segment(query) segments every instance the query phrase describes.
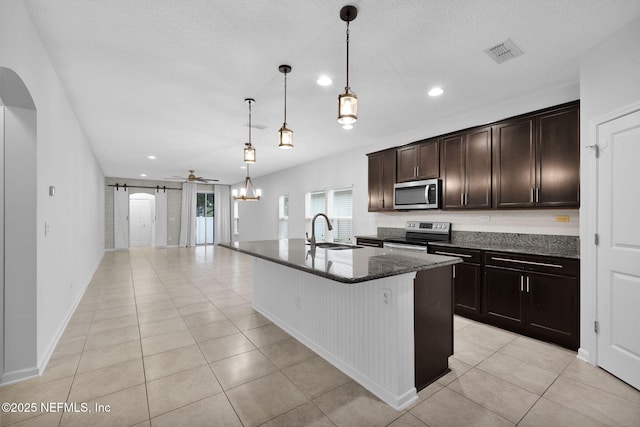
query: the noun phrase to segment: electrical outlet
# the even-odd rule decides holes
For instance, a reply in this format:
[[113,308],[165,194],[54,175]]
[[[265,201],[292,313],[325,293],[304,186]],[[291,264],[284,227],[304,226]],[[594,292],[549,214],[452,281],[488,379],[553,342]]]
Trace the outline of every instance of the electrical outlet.
[[383,288],[382,290],[383,304],[387,306],[390,306],[392,301],[392,291],[389,289]]

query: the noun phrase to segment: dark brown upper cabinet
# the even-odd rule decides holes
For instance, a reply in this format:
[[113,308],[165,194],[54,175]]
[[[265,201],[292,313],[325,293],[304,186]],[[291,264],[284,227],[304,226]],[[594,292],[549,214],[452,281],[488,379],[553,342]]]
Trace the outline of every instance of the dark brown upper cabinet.
[[394,210],[393,203],[393,187],[395,182],[396,170],[396,149],[389,150],[373,153],[368,155],[368,211],[390,211]]
[[396,182],[403,182],[423,179],[438,178],[440,174],[439,165],[439,139],[431,139],[396,149],[397,169]]
[[485,127],[441,139],[443,186],[443,209],[486,209],[491,208],[491,185],[492,181],[491,158],[491,127]]
[[573,103],[560,108],[548,110],[531,116],[507,120],[493,126],[493,150],[494,194],[495,206],[499,208],[552,207],[579,207],[579,103]]

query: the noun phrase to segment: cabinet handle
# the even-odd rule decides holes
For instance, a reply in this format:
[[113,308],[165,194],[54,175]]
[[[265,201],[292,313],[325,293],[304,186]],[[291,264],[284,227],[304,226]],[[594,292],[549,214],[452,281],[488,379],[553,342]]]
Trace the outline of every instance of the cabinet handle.
[[357,245],[361,246],[376,247],[380,247],[379,244],[370,243],[366,242],[357,242]]
[[491,260],[508,262],[522,264],[533,265],[549,267],[558,268],[563,268],[563,266],[561,265],[546,263],[530,261],[518,260],[504,258],[498,257],[491,257]]
[[461,205],[464,205],[464,193],[461,193]]
[[523,292],[524,290],[524,283],[523,285],[524,276],[521,275],[520,278],[520,292]]
[[529,293],[530,289],[530,279],[528,275],[526,278],[526,292]]
[[471,255],[463,254],[459,254],[447,252],[439,251],[435,251],[434,253],[436,254],[452,256],[467,258],[473,257]]
[[539,203],[540,201],[540,188],[538,188],[540,187],[536,188],[536,203]]
[[456,267],[457,266],[453,265],[453,279],[457,278],[456,277]]
[[468,193],[464,193],[464,204],[465,206],[468,205]]
[[535,201],[535,188],[532,187],[531,190],[531,195],[530,200],[533,204]]

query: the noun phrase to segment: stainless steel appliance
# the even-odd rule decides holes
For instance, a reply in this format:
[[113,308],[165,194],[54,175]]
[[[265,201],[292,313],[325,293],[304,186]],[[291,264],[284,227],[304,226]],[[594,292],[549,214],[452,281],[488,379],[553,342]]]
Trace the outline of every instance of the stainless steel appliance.
[[440,222],[407,221],[405,228],[405,238],[397,238],[385,239],[383,244],[385,248],[396,248],[426,251],[428,242],[437,241],[450,241],[451,237],[451,223]]
[[413,181],[394,184],[394,209],[398,210],[431,209],[439,209],[441,196],[441,181],[438,179],[428,179],[430,180]]

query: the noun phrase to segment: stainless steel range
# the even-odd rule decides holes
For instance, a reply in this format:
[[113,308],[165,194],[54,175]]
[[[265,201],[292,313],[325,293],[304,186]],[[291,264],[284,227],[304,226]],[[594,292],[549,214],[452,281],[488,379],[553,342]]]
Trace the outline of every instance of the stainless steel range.
[[384,247],[426,251],[428,242],[437,241],[450,241],[451,237],[451,223],[440,222],[407,221],[405,228],[405,238],[395,238],[385,239],[384,243]]

